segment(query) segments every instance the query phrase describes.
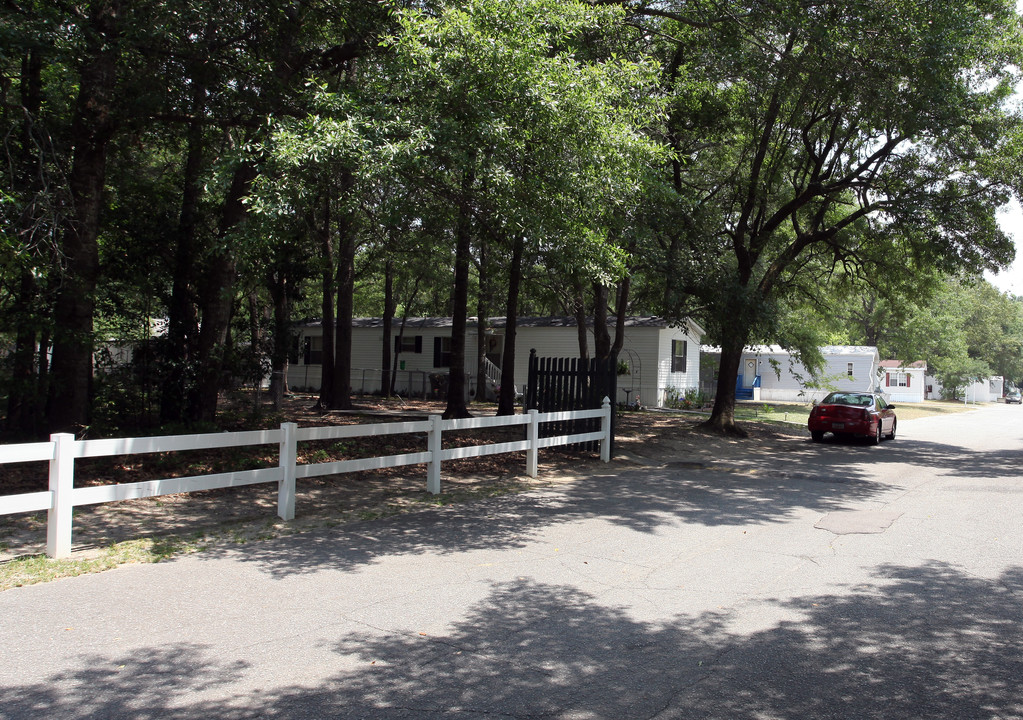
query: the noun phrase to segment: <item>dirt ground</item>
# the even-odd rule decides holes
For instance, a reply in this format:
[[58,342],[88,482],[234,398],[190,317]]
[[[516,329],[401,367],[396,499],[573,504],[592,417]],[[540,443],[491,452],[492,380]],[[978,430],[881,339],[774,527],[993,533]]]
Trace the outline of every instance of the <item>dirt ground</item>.
[[[594,453],[551,449],[541,451],[538,478],[526,476],[524,453],[511,453],[444,463],[441,496],[427,494],[425,465],[299,480],[296,519],[285,524],[276,517],[276,487],[273,483],[150,498],[76,508],[73,529],[73,553],[85,557],[121,541],[144,538],[191,540],[203,547],[219,540],[239,542],[420,510],[439,503],[468,502],[491,496],[576,480],[588,474],[645,465],[655,466],[681,462],[703,465],[730,461],[766,449],[776,453],[788,445],[807,441],[802,427],[752,423],[743,425],[751,435],[743,440],[707,435],[696,428],[699,416],[655,411],[626,411],[618,414],[616,456],[608,467]],[[276,448],[241,455],[237,452],[209,453],[190,459],[139,456],[81,464],[76,469],[76,486],[124,482],[276,465]],[[420,401],[397,403],[361,398],[354,413],[321,414],[313,408],[314,399],[304,395],[289,398],[282,413],[262,426],[273,427],[284,418],[304,426],[418,419],[443,412],[443,404]],[[45,552],[46,513],[0,516],[0,562]],[[320,462],[349,457],[425,450],[412,444],[421,439],[409,438],[407,448],[389,436],[361,448],[335,443],[331,447],[306,449],[304,460]],[[33,468],[6,470],[0,488],[3,495],[46,488],[46,465],[38,462]],[[457,440],[462,444],[501,441],[511,437],[479,432]],[[475,415],[493,414],[494,407],[472,408]],[[521,427],[502,432],[516,432],[521,437]]]

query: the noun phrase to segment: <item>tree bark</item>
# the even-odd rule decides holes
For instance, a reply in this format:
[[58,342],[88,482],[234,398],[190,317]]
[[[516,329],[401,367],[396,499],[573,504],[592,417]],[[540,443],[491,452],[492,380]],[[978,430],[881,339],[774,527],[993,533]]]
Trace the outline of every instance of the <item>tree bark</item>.
[[456,231],[456,248],[452,316],[452,331],[447,405],[442,417],[446,419],[453,419],[470,417],[465,400],[465,364],[466,330],[468,310],[469,270],[471,243],[471,220],[467,197],[473,182],[473,174],[466,170],[462,183],[462,198],[459,204]]
[[578,344],[579,344],[579,357],[582,359],[588,359],[589,355],[587,329],[587,317],[583,287],[581,282],[576,277],[574,280],[574,316],[576,320]]
[[[40,308],[39,285],[31,268],[26,266],[21,268],[19,285],[10,312],[15,330],[15,345],[12,354],[12,371],[8,394],[6,428],[11,434],[24,437],[34,437],[41,428],[43,419],[39,414],[38,381],[36,370],[36,343],[42,315],[46,309]],[[39,52],[31,51],[22,60],[20,84],[20,102],[24,117],[18,156],[11,159],[16,167],[17,181],[25,193],[39,193],[42,189],[41,175],[43,159],[38,151],[34,151],[33,126],[39,116],[42,100],[42,61]],[[21,230],[27,230],[37,221],[31,214],[26,212]]]
[[735,408],[735,388],[747,337],[741,332],[733,332],[722,343],[716,395],[711,417],[700,426],[714,432],[745,437],[746,433],[735,422],[734,412]]
[[517,234],[513,244],[511,263],[509,267],[509,280],[506,310],[506,331],[502,362],[501,383],[497,415],[515,415],[515,385],[514,366],[516,347],[517,319],[522,273],[522,260],[524,252],[525,240],[521,234]]
[[609,357],[611,350],[611,341],[608,326],[608,288],[599,283],[594,282],[593,286],[594,294],[594,309],[593,313],[594,321],[593,331],[594,335],[594,356],[598,359],[603,359]]
[[[160,413],[162,422],[179,422],[185,419],[185,401],[188,385],[189,365],[194,355],[199,331],[195,308],[196,229],[202,192],[201,174],[204,149],[202,123],[196,118],[190,123],[187,134],[187,150],[174,261],[171,301],[168,310],[168,331],[164,357],[166,368],[161,397]],[[197,81],[193,93],[193,114],[197,117],[205,111],[205,88]]]
[[392,393],[391,371],[392,351],[394,340],[392,336],[394,315],[396,308],[393,287],[393,279],[394,271],[393,260],[389,255],[385,262],[384,273],[384,302],[383,325],[383,339],[381,365],[381,394],[389,397]]
[[236,276],[236,259],[225,239],[245,218],[246,208],[243,201],[256,174],[255,168],[248,163],[243,163],[236,168],[222,213],[218,235],[222,249],[210,258],[203,280],[200,296],[202,321],[197,344],[197,380],[191,400],[189,418],[194,421],[215,422],[224,365],[224,349],[234,302],[234,284]]
[[121,4],[120,0],[100,0],[90,4],[88,22],[85,28],[86,52],[79,78],[79,90],[71,132],[71,141],[74,151],[69,185],[74,209],[72,221],[63,229],[61,244],[67,266],[54,308],[54,333],[48,420],[51,432],[81,429],[89,421],[92,371],[94,296],[99,274],[98,234],[108,146],[116,127],[113,105],[120,56],[119,19]]
[[610,349],[610,355],[616,357],[620,354],[624,346],[625,332],[625,325],[627,316],[628,298],[631,286],[631,277],[627,275],[620,282],[617,295],[615,339]]
[[[336,281],[337,293],[337,311],[335,319],[335,347],[333,389],[330,408],[336,410],[347,410],[352,408],[351,389],[352,355],[352,322],[354,314],[354,303],[356,231],[355,222],[349,210],[338,220],[338,239],[339,243]],[[345,172],[341,182],[342,193],[349,193],[354,185],[354,178],[350,172]]]
[[331,223],[331,202],[328,196],[324,202],[324,215],[320,232],[322,261],[321,287],[322,291],[321,316],[321,384],[318,405],[320,409],[329,408],[333,393],[334,369],[334,310],[335,304],[334,275],[335,251]]

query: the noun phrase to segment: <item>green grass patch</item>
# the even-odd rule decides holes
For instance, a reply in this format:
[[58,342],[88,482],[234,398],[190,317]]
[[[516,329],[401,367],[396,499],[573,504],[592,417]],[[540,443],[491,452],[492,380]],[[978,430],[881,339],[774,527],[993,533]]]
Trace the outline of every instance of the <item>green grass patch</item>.
[[82,553],[67,559],[53,559],[41,554],[19,558],[0,564],[0,591],[22,586],[64,578],[105,571],[124,564],[160,562],[176,555],[205,549],[204,543],[185,538],[144,538],[117,543],[93,553]]

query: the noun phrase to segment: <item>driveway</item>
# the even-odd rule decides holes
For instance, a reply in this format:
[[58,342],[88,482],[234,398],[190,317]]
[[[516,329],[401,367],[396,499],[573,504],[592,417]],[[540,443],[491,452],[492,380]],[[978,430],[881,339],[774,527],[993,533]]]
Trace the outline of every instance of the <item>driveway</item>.
[[1023,409],[995,405],[971,413],[900,423],[898,440],[874,448],[864,444],[795,440],[726,462],[679,456],[644,467],[614,465],[607,473],[529,493],[270,541],[0,592],[0,718],[1023,718],[1023,428]]

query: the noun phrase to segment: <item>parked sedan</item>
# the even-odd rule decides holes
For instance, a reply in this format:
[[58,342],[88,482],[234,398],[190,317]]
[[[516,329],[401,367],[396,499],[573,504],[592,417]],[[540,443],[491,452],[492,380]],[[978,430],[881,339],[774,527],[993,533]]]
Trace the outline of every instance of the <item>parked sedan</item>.
[[1019,390],[1011,390],[1006,394],[1005,399],[1006,404],[1010,404],[1014,403],[1019,404],[1023,404],[1023,398]]
[[873,444],[879,444],[883,436],[891,439],[895,439],[897,422],[894,406],[886,401],[880,393],[862,392],[833,392],[813,408],[809,416],[808,427],[814,441],[821,441],[827,431],[839,436],[860,436],[870,438]]

